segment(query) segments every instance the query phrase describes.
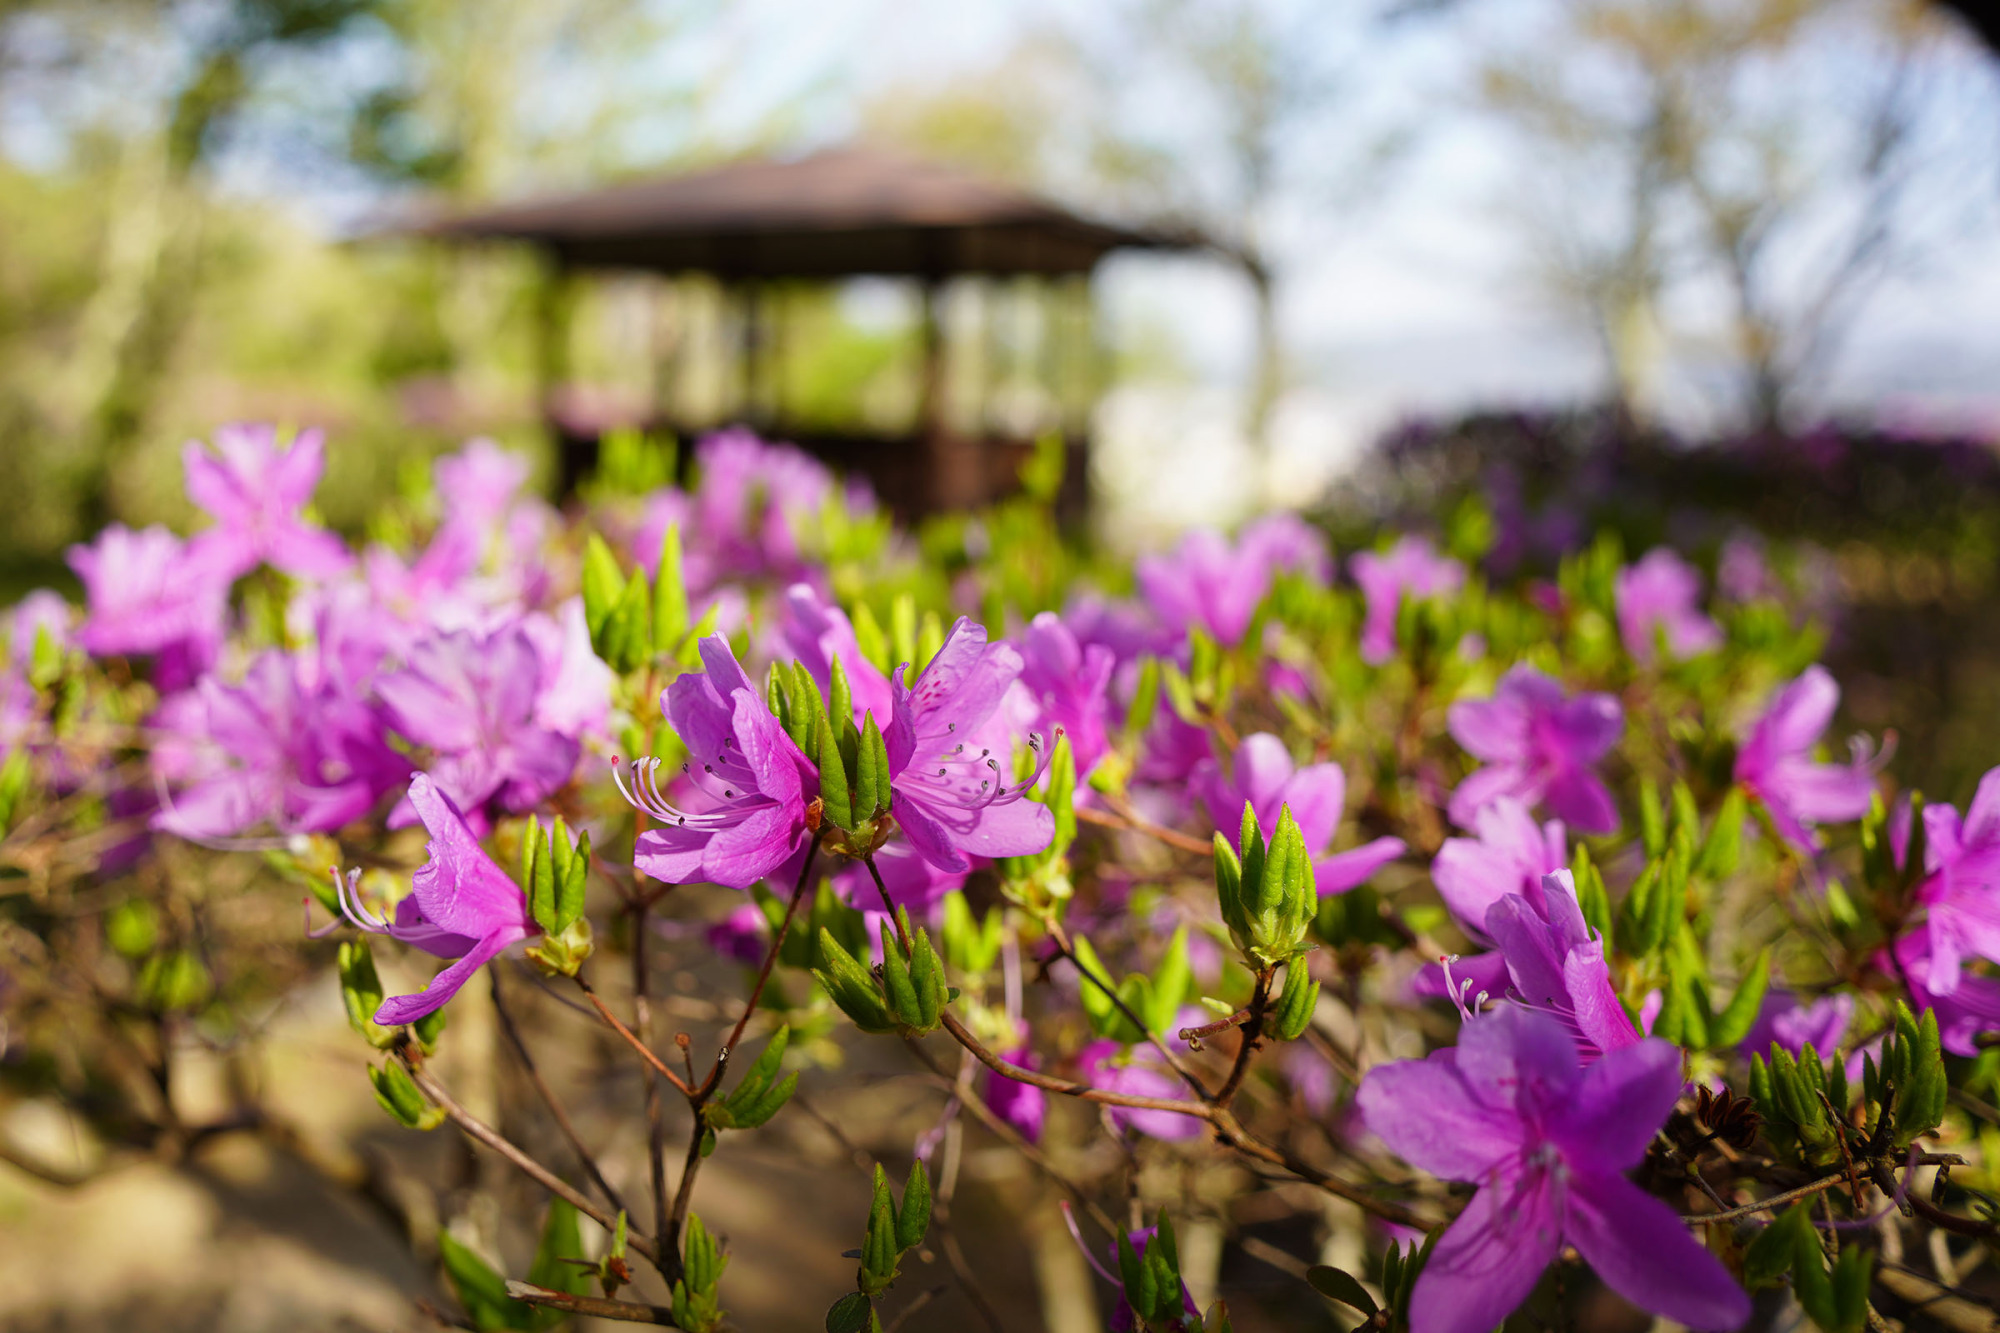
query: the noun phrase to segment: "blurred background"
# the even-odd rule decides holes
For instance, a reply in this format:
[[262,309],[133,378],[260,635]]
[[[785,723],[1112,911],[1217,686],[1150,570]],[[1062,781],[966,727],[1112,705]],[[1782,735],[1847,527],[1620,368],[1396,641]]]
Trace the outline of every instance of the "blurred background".
[[[743,419],[866,468],[906,514],[977,502],[1005,480],[1005,444],[1060,433],[1074,471],[1071,514],[1107,545],[1132,550],[1279,504],[1314,512],[1348,552],[1389,524],[1433,525],[1471,503],[1500,531],[1490,573],[1532,577],[1606,530],[1632,554],[1671,541],[1720,580],[1783,576],[1826,622],[1850,728],[1901,728],[1893,774],[1963,803],[2000,741],[2000,67],[1975,26],[1945,5],[1887,0],[1025,0],[742,0],[0,0],[0,603],[43,583],[72,588],[61,552],[107,522],[186,524],[181,444],[245,417],[328,431],[323,519],[362,536],[381,495],[419,483],[433,455],[483,434],[531,454],[551,495],[606,432],[689,433]],[[201,1180],[162,1176],[73,1197],[0,1178],[0,1308],[34,1309],[32,1327],[109,1327],[142,1309],[168,1326],[257,1328],[304,1307],[365,1327],[400,1327],[428,1280],[390,1243],[282,1181],[231,1177],[226,1161]],[[959,250],[885,273],[732,260],[583,262],[580,193],[749,165],[817,168],[742,191],[724,240],[816,209],[832,231],[906,169],[942,191],[1094,237],[1080,258],[1003,263]],[[259,1272],[290,1293],[329,1283],[341,1298],[218,1297]],[[76,1296],[86,1249],[124,1266],[96,1303]],[[323,1111],[387,1133],[364,1101]],[[482,209],[555,197],[532,217]],[[898,467],[932,468],[898,492]]]

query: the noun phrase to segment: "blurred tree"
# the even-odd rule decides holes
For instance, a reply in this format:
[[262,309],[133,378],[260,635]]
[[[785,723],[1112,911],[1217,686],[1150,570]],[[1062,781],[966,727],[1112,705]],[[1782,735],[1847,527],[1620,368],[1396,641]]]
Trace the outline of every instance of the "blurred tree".
[[1579,0],[1553,6],[1545,23],[1516,23],[1482,73],[1478,99],[1526,142],[1535,183],[1507,191],[1532,233],[1539,279],[1560,301],[1585,313],[1614,372],[1616,397],[1627,411],[1647,406],[1666,367],[1700,348],[1704,323],[1716,333],[1742,416],[1765,430],[1806,409],[1871,295],[1885,280],[1935,257],[1992,192],[1975,183],[1993,161],[1993,136],[1954,123],[1952,33],[1921,5],[1895,0]]
[[[1252,290],[1256,340],[1246,410],[1247,435],[1260,446],[1288,374],[1279,315],[1281,280],[1289,259],[1308,250],[1324,252],[1330,215],[1376,188],[1408,136],[1357,113],[1371,57],[1389,37],[1390,5],[1330,6],[1286,0],[1135,0],[1086,12],[1065,26],[1035,31],[981,77],[955,78],[928,94],[900,88],[882,96],[871,122],[881,131],[923,148],[1157,223],[1181,223],[1203,232],[1243,272]],[[1302,215],[1308,220],[1300,235],[1281,234]]]

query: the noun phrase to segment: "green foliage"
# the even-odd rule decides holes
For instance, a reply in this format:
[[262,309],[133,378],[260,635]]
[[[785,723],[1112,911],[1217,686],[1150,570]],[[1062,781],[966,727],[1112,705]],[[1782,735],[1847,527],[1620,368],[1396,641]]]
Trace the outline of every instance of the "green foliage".
[[377,1102],[385,1112],[407,1128],[426,1130],[434,1129],[446,1119],[445,1109],[430,1104],[400,1062],[392,1060],[381,1066],[369,1067],[369,1076]]
[[690,1333],[710,1333],[722,1323],[724,1315],[719,1306],[719,1281],[729,1261],[697,1215],[690,1213],[683,1234],[683,1276],[674,1282],[671,1291],[671,1307],[677,1327]]
[[985,973],[995,965],[1002,945],[1004,921],[1000,908],[990,908],[983,918],[976,923],[963,891],[951,890],[941,901],[940,945],[946,963],[961,974],[975,977]]
[[1118,1270],[1125,1298],[1142,1326],[1148,1330],[1178,1327],[1185,1316],[1177,1243],[1167,1211],[1163,1207],[1157,1215],[1155,1232],[1141,1255],[1124,1231],[1117,1238]]
[[1312,860],[1288,805],[1281,809],[1277,827],[1267,847],[1252,808],[1246,802],[1240,832],[1241,857],[1218,832],[1214,840],[1215,877],[1222,917],[1239,949],[1255,970],[1286,961],[1304,947],[1306,932],[1320,912]]
[[1774,1285],[1790,1275],[1795,1297],[1812,1322],[1827,1333],[1857,1333],[1867,1325],[1868,1308],[1867,1297],[1874,1264],[1874,1252],[1859,1246],[1844,1246],[1830,1269],[1811,1219],[1814,1201],[1805,1199],[1785,1210],[1751,1242],[1744,1255],[1744,1280],[1751,1288]]
[[[870,1301],[892,1286],[898,1276],[901,1256],[920,1245],[927,1234],[932,1210],[932,1195],[928,1174],[920,1159],[912,1163],[900,1206],[893,1199],[886,1173],[878,1163],[874,1170],[870,1209],[857,1277],[857,1292]],[[855,1318],[853,1304],[829,1311],[828,1326],[833,1327],[835,1311],[843,1311],[843,1318]]]
[[1320,982],[1309,979],[1302,954],[1286,964],[1284,985],[1266,1021],[1265,1030],[1270,1035],[1286,1041],[1298,1039],[1309,1026],[1316,1007],[1320,991]]
[[[1134,973],[1117,982],[1087,938],[1079,934],[1071,937],[1077,966],[1088,975],[1079,988],[1079,998],[1087,1020],[1096,1035],[1130,1045],[1145,1040],[1148,1031],[1162,1036],[1170,1032],[1180,1008],[1195,996],[1196,988],[1189,960],[1187,926],[1178,927],[1152,974]],[[1143,1031],[1123,1012],[1128,1009],[1146,1025]],[[1094,977],[1113,987],[1111,994],[1087,977]]]
[[790,1100],[799,1079],[796,1071],[779,1080],[777,1074],[790,1038],[790,1027],[780,1026],[738,1084],[727,1096],[704,1106],[703,1116],[711,1129],[753,1129],[764,1125]]

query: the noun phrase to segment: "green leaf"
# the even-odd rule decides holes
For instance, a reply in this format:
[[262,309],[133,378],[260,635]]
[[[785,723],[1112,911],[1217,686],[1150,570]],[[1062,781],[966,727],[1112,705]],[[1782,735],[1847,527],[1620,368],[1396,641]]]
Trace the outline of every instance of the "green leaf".
[[882,969],[883,985],[890,1012],[901,1025],[914,1028],[922,1027],[920,1002],[911,976],[909,961],[903,953],[885,920],[880,925],[883,959]]
[[914,1248],[922,1242],[927,1232],[932,1213],[932,1191],[923,1161],[913,1160],[896,1221],[896,1236],[899,1249],[906,1251]]
[[[576,1208],[566,1200],[555,1198],[550,1201],[538,1246],[527,1276],[528,1281],[543,1288],[578,1295],[587,1294],[591,1270],[565,1261],[585,1257]],[[561,1320],[560,1312],[549,1311],[544,1322],[551,1325]]]
[[1316,1265],[1308,1270],[1307,1279],[1310,1285],[1322,1295],[1353,1308],[1365,1316],[1374,1316],[1378,1310],[1376,1302],[1358,1279],[1341,1269],[1325,1265]]
[[872,819],[890,806],[889,763],[883,738],[871,711],[865,717],[857,753],[854,811],[857,821]]
[[538,819],[532,815],[522,843],[522,883],[528,899],[532,918],[547,932],[555,931],[555,872],[551,850],[551,839],[545,835]]
[[834,1303],[827,1312],[824,1323],[825,1333],[866,1333],[874,1318],[872,1304],[867,1296],[859,1292],[849,1292]]
[[1188,927],[1184,924],[1177,928],[1160,963],[1152,975],[1151,1008],[1138,1010],[1154,1032],[1165,1033],[1172,1027],[1175,1017],[1194,989],[1194,981],[1188,953]]
[[833,1001],[863,1032],[880,1033],[892,1030],[894,1025],[875,979],[834,937],[823,925],[818,934],[819,967],[814,969],[814,976]]
[[819,768],[821,798],[824,805],[824,819],[843,830],[852,831],[856,822],[844,760],[837,741],[834,725],[823,714],[816,739],[816,757]]
[[1664,853],[1666,845],[1666,823],[1658,787],[1651,777],[1642,779],[1639,796],[1639,804],[1642,840],[1648,858],[1656,860]]
[[377,1049],[385,1049],[395,1041],[395,1030],[375,1024],[372,1017],[384,1000],[384,990],[372,958],[371,948],[366,938],[342,942],[338,947],[336,960],[344,1007],[351,1027]]
[[460,1242],[446,1230],[438,1233],[440,1258],[451,1286],[475,1327],[482,1330],[527,1329],[533,1327],[532,1308],[508,1296],[504,1278],[494,1270],[475,1252]]
[[406,1127],[421,1130],[433,1129],[445,1119],[444,1109],[430,1105],[401,1064],[393,1061],[382,1067],[370,1066],[369,1075],[378,1103],[391,1116]]
[[608,658],[603,635],[613,613],[625,592],[625,581],[618,560],[601,537],[593,532],[587,540],[581,579],[586,622],[594,650],[600,658]]
[[1772,950],[1767,946],[1756,958],[1722,1013],[1717,1016],[1710,1032],[1710,1045],[1716,1049],[1736,1047],[1747,1037],[1761,1009],[1769,984]]
[[657,571],[653,602],[652,644],[656,653],[671,654],[679,647],[689,628],[689,607],[683,572],[680,524],[671,522],[666,530]]
[[584,910],[588,871],[591,855],[590,832],[584,831],[572,846],[559,818],[557,825],[560,847],[556,854],[555,915],[554,932],[560,935],[581,917]]

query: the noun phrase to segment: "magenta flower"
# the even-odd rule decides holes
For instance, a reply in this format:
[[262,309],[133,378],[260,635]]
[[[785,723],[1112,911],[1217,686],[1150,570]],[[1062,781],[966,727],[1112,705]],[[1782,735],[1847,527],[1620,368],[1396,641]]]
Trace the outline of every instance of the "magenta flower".
[[894,819],[918,853],[938,869],[960,873],[970,868],[969,854],[991,857],[1027,855],[1047,847],[1054,834],[1053,814],[1045,805],[1024,798],[1047,765],[1047,746],[1031,735],[1028,743],[1042,752],[1036,772],[1024,781],[1010,782],[1012,738],[998,714],[1001,702],[1022,671],[1022,656],[1010,644],[988,644],[985,629],[962,616],[953,626],[939,652],[910,686],[894,673],[892,721],[884,736],[891,771]]
[[168,742],[155,749],[155,767],[162,777],[190,783],[151,820],[153,827],[196,841],[234,836],[264,823],[281,833],[332,831],[364,815],[409,772],[408,761],[388,746],[377,710],[327,684],[311,685],[303,677],[304,660],[269,650],[253,661],[240,687],[205,676],[192,696],[154,720],[163,732],[176,734],[186,749]]
[[[1038,1143],[1045,1123],[1046,1097],[1042,1089],[986,1069],[979,1093],[988,1108],[1031,1143]],[[1010,1063],[1033,1070],[1040,1064],[1030,1049],[1023,1047],[1002,1055]]]
[[489,531],[511,508],[516,494],[528,479],[529,463],[525,456],[502,448],[490,438],[480,437],[467,442],[458,453],[438,458],[434,466],[435,489],[444,506],[446,524],[462,524],[478,532]]
[[1591,932],[1580,911],[1570,871],[1560,870],[1543,877],[1537,896],[1504,896],[1487,913],[1486,932],[1505,961],[1510,985],[1508,997],[1555,1018],[1567,1030],[1585,1061],[1634,1045],[1642,1038],[1612,987],[1602,939]]
[[1904,936],[1895,943],[1893,962],[1887,955],[1877,955],[1877,969],[1906,983],[1912,1004],[1917,1011],[1935,1010],[1942,1047],[1956,1055],[1972,1059],[1981,1054],[1980,1039],[2000,1032],[2000,980],[1961,973],[1951,991],[1942,991],[1932,983],[1936,968],[1927,931],[1919,930]]
[[1438,555],[1426,539],[1411,534],[1400,539],[1385,553],[1362,551],[1350,558],[1350,571],[1365,597],[1366,615],[1360,639],[1361,658],[1370,664],[1380,664],[1394,655],[1397,616],[1405,593],[1416,600],[1456,593],[1463,585],[1466,570],[1459,561]]
[[1543,1015],[1512,1006],[1467,1020],[1456,1048],[1371,1068],[1358,1091],[1358,1104],[1370,1129],[1408,1162],[1441,1178],[1475,1183],[1478,1191],[1440,1239],[1413,1290],[1411,1326],[1432,1333],[1489,1333],[1527,1297],[1564,1245],[1574,1246],[1608,1286],[1641,1308],[1699,1330],[1737,1329],[1751,1317],[1751,1303],[1718,1259],[1693,1239],[1671,1207],[1626,1180],[1682,1093],[1681,1054],[1668,1043],[1648,1038],[1583,1068],[1568,1034]]
[[809,572],[800,541],[801,522],[814,517],[836,494],[835,478],[825,465],[791,445],[768,443],[740,427],[711,434],[697,445],[696,461],[699,478],[693,497],[692,530],[683,534],[689,551],[699,549],[717,577],[773,577],[792,582]]
[[[874,853],[875,866],[893,902],[914,914],[924,914],[935,908],[947,893],[964,888],[969,871],[948,871],[934,865],[907,841],[890,841]],[[843,901],[858,911],[880,912],[882,899],[865,864],[852,860],[831,875],[832,885]]]
[[1664,639],[1670,657],[1685,658],[1719,647],[1723,640],[1721,629],[1699,609],[1702,576],[1670,548],[1658,547],[1617,575],[1615,590],[1617,617],[1624,646],[1636,661],[1651,664],[1658,640]]
[[1065,623],[1052,612],[1037,614],[1020,638],[1023,667],[1019,681],[1039,705],[1040,725],[1051,734],[1058,728],[1068,737],[1079,778],[1085,777],[1108,750],[1108,690],[1116,659],[1111,650],[1098,644],[1083,646]]
[[533,613],[522,619],[522,627],[533,641],[539,660],[539,686],[534,705],[534,723],[549,731],[572,737],[603,733],[608,720],[615,675],[592,650],[581,597],[571,597],[551,616]]
[[190,552],[229,581],[262,563],[303,578],[325,579],[345,571],[353,560],[337,536],[306,523],[299,515],[316,487],[325,466],[320,432],[303,431],[282,446],[272,426],[241,424],[216,431],[213,455],[198,441],[189,441],[183,452],[187,495],[216,521],[216,527],[195,537]]
[[1557,819],[1538,826],[1524,805],[1515,799],[1503,797],[1481,808],[1472,820],[1473,838],[1447,838],[1432,863],[1432,877],[1441,897],[1461,925],[1477,939],[1484,939],[1484,925],[1490,909],[1504,897],[1519,896],[1539,904],[1543,877],[1566,868],[1569,859],[1563,824]]
[[753,901],[744,901],[733,909],[722,921],[708,927],[704,932],[704,940],[718,955],[753,967],[760,966],[768,952],[771,936],[771,926],[761,907]]
[[344,914],[362,930],[391,936],[439,957],[457,960],[433,977],[420,993],[385,999],[373,1017],[383,1027],[413,1022],[447,1004],[480,968],[514,944],[539,933],[520,887],[488,856],[454,804],[424,773],[412,776],[407,799],[430,834],[428,862],[412,877],[412,893],[396,903],[393,920],[384,920],[369,911],[358,896],[359,870],[350,872],[344,883],[337,870],[334,877]]
[[[1989,771],[1983,778],[1963,819],[1950,803],[1928,804],[1923,811],[1926,877],[1916,890],[1916,900],[1926,908],[1923,926],[1930,960],[1927,983],[1934,992],[1949,995],[1960,983],[1963,959],[1969,955],[2000,962],[2000,767]],[[1907,852],[1898,849],[1899,863]]]
[[1450,798],[1448,816],[1461,827],[1470,827],[1480,808],[1506,796],[1530,806],[1545,802],[1552,813],[1582,833],[1603,834],[1615,831],[1620,821],[1611,794],[1592,767],[1615,745],[1623,728],[1623,711],[1610,694],[1588,693],[1567,699],[1560,683],[1524,663],[1503,674],[1491,699],[1458,701],[1448,709],[1449,732],[1462,747],[1486,764],[1461,782]]
[[[1185,1087],[1148,1051],[1123,1047],[1115,1041],[1099,1040],[1085,1045],[1077,1054],[1079,1079],[1097,1088],[1127,1096],[1185,1101]],[[1103,1107],[1113,1126],[1162,1141],[1182,1141],[1202,1136],[1205,1122],[1198,1116],[1158,1109],[1108,1106]]]
[[1323,581],[1330,577],[1330,561],[1320,534],[1294,516],[1279,513],[1245,527],[1233,545],[1215,531],[1204,529],[1189,533],[1170,555],[1141,558],[1134,570],[1147,600],[1170,627],[1180,632],[1199,627],[1220,642],[1233,645],[1241,640],[1255,612],[1279,571],[1296,570]]
[[[375,685],[397,732],[433,752],[431,772],[437,784],[476,828],[485,828],[488,805],[510,812],[531,809],[568,780],[580,755],[577,740],[538,725],[535,714],[542,687],[542,664],[530,634],[518,622],[485,635],[462,631],[431,635],[411,648],[404,668],[383,675]],[[397,826],[414,821],[406,802],[390,819]]]
[[[1218,829],[1234,844],[1240,835],[1245,804],[1254,809],[1259,827],[1267,838],[1274,835],[1281,811],[1288,805],[1308,849],[1321,853],[1332,841],[1344,813],[1345,773],[1336,762],[1296,767],[1282,740],[1268,733],[1257,733],[1244,738],[1235,755],[1233,775],[1225,778],[1217,761],[1207,758],[1195,768],[1192,783]],[[1317,892],[1323,897],[1345,892],[1368,880],[1381,866],[1400,857],[1407,848],[1399,838],[1383,837],[1351,850],[1331,855],[1317,855],[1314,864]]]
[[888,678],[863,655],[848,616],[836,605],[830,603],[810,584],[796,583],[787,588],[778,623],[781,651],[805,667],[823,692],[830,689],[832,663],[838,660],[848,681],[856,724],[872,712],[879,726],[892,715],[893,701]]
[[1797,1058],[1808,1044],[1822,1057],[1830,1057],[1844,1037],[1854,1009],[1854,996],[1844,992],[1831,993],[1806,1004],[1794,993],[1776,989],[1765,995],[1758,1017],[1738,1049],[1744,1056],[1759,1055],[1768,1059],[1771,1046],[1777,1045]]
[[638,760],[629,786],[613,772],[628,802],[660,823],[638,837],[633,864],[646,875],[665,883],[712,883],[744,890],[804,853],[811,835],[806,823],[806,804],[818,789],[818,770],[784,731],[720,634],[699,642],[704,671],[676,677],[662,697],[663,712],[690,755],[680,774],[688,797],[679,804],[669,802],[657,783],[658,760]]
[[1840,698],[1840,686],[1817,664],[1777,691],[1737,753],[1734,779],[1765,808],[1781,835],[1803,850],[1817,849],[1814,824],[1859,819],[1868,809],[1875,789],[1872,767],[1857,743],[1852,761],[1845,765],[1814,762],[1811,756],[1816,742],[1831,720]]
[[66,558],[85,586],[88,613],[77,640],[89,653],[149,655],[155,659],[155,682],[165,693],[188,687],[213,663],[223,641],[228,582],[205,562],[192,558],[189,548],[165,528],[156,526],[137,532],[115,524],[104,529],[93,544],[72,546]]

